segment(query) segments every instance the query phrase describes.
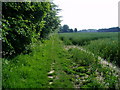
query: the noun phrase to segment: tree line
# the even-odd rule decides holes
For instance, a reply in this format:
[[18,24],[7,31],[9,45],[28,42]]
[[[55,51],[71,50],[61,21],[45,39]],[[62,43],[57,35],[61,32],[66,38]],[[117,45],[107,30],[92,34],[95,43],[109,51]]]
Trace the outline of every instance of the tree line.
[[119,27],[111,27],[113,28],[109,28],[97,29],[99,30],[95,29],[88,29],[77,31],[80,32],[120,32],[120,31]]
[[100,29],[97,30],[97,32],[120,32],[120,31],[119,27],[112,27],[112,28]]
[[77,28],[73,29],[75,30],[69,28],[69,26],[67,25],[62,25],[64,26],[60,26],[59,33],[72,32],[77,32]]

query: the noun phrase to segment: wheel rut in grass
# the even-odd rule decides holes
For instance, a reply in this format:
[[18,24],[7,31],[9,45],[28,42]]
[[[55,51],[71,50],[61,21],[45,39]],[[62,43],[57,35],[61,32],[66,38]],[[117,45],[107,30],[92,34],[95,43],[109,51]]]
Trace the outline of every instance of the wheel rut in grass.
[[49,84],[51,85],[53,83],[53,79],[56,77],[53,75],[55,72],[55,70],[53,68],[55,63],[52,63],[51,65],[51,69],[48,73],[48,78],[50,79]]
[[49,84],[49,85],[53,84],[53,81],[55,77],[54,72],[55,74],[54,64],[55,66],[55,61],[53,57],[54,53],[55,53],[54,48],[54,42],[55,44],[54,38],[51,44],[51,50],[50,48],[51,52],[51,57],[53,60],[53,62],[52,62],[50,71],[48,72]]
[[[118,77],[118,84],[120,84],[119,81],[120,83],[120,68],[119,68],[113,64],[109,62],[106,60],[105,60],[99,56],[98,57],[98,62],[102,67],[103,68],[107,68],[105,67],[110,68],[111,71],[115,71],[115,74],[111,74],[113,75],[117,75]],[[74,84],[75,88],[80,88],[83,83],[87,81],[84,79],[89,77],[89,75],[82,76],[76,75],[75,74],[76,81],[75,82],[75,86]],[[76,48],[88,54],[92,54],[90,55],[95,56],[95,54],[94,54],[91,52],[90,52],[79,46],[71,45],[67,45],[69,46],[64,46],[65,49],[68,50],[72,48]],[[96,79],[97,80],[102,83],[104,83],[105,78],[104,77],[103,73],[102,72],[98,72],[100,71],[96,69],[95,72],[97,76]],[[116,86],[119,87],[119,85]],[[77,83],[80,82],[79,84]],[[108,88],[107,86],[106,88]]]
[[[98,62],[104,66],[107,66],[116,71],[120,73],[120,68],[119,68],[106,60],[105,60],[99,56],[98,55],[98,60],[100,60],[100,62]],[[86,50],[79,46],[71,45],[67,45],[69,46],[65,46],[65,49],[68,50],[71,48],[76,48],[83,51],[87,53],[91,53],[94,57],[95,55],[93,53]]]

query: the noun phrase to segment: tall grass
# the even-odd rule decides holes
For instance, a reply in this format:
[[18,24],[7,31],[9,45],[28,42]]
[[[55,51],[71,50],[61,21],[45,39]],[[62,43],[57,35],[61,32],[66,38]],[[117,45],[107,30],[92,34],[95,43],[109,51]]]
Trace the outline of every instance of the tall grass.
[[90,51],[97,55],[98,55],[107,60],[111,60],[109,61],[112,62],[119,66],[120,66],[119,55],[119,51],[118,40],[116,39],[112,40],[114,39],[103,39],[99,40],[91,41],[89,45],[84,46],[84,48],[85,48]]
[[119,66],[120,66],[120,62],[118,57],[119,53],[119,49],[120,49],[118,45],[118,33],[116,32],[104,32],[100,33],[101,32],[97,33],[67,33],[59,34],[60,39],[67,45],[79,45],[94,53],[96,55],[98,55],[105,59],[110,61],[114,63]]
[[95,57],[90,53],[86,53],[83,51],[79,49],[75,48],[76,49],[72,48],[74,49],[69,49],[69,53],[71,54],[71,59],[73,63],[69,68],[65,69],[65,70],[68,74],[72,74],[76,75],[72,77],[77,78],[72,80],[75,82],[75,86],[82,88],[114,88],[118,89],[119,87],[118,85],[120,84],[118,78],[120,78],[120,77],[118,77],[115,71],[108,67],[98,63],[99,61],[97,57]]
[[[119,84],[118,79],[117,73],[113,70],[112,70],[108,67],[104,67],[100,64],[98,62],[97,55],[95,58],[90,52],[89,54],[84,52],[84,51],[77,49],[72,49],[66,50],[62,41],[60,41],[58,37],[56,35],[52,35],[49,40],[43,40],[42,43],[39,41],[36,42],[31,45],[31,53],[24,55],[23,54],[19,55],[11,60],[3,59],[3,82],[3,88],[77,88],[75,87],[82,88],[115,88],[115,89],[119,87],[118,84]],[[47,73],[54,69],[54,73],[49,74]],[[48,78],[48,76],[52,76],[54,78]],[[98,79],[102,76],[102,80]],[[52,84],[49,83],[52,82]]]
[[63,33],[59,34],[60,39],[67,45],[72,45],[70,44],[78,45],[82,45],[80,46],[86,45],[90,43],[90,41],[95,40],[107,38],[111,38],[118,37],[118,33],[114,32],[116,33],[106,32],[108,33],[104,32],[100,32],[98,33]]
[[[9,60],[3,59],[3,88],[48,88],[50,87],[49,82],[51,79],[48,78],[48,73],[51,69],[51,64],[56,62],[56,65],[58,65],[57,62],[63,62],[64,59],[64,62],[66,58],[63,57],[63,50],[61,42],[58,39],[58,38],[51,37],[51,38],[52,39],[43,41],[45,43],[38,42],[31,45],[31,50],[33,51],[29,54],[23,55],[19,55],[13,59],[11,60]],[[65,87],[70,87],[71,84],[68,84],[68,86],[67,83]],[[60,81],[57,81],[57,83],[60,83]],[[56,71],[58,73],[59,73],[57,69]],[[66,75],[63,75],[64,79],[65,78],[64,76]],[[57,84],[58,85],[62,87],[61,85]],[[60,57],[60,61],[59,59],[58,57]],[[58,68],[62,68],[61,66]],[[65,81],[68,82],[67,80]]]

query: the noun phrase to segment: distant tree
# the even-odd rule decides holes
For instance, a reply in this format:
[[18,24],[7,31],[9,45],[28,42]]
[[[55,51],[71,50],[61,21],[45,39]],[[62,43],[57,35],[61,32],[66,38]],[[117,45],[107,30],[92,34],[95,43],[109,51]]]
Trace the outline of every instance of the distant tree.
[[76,29],[75,27],[74,32],[77,32],[77,28]]
[[64,26],[60,26],[59,31],[59,33],[68,32],[74,32],[74,30],[73,29],[69,29],[69,26],[67,25],[62,25]]
[[68,32],[69,28],[69,26],[67,25],[63,25],[63,30],[61,31],[66,32]]
[[73,32],[73,29],[69,29],[69,32]]

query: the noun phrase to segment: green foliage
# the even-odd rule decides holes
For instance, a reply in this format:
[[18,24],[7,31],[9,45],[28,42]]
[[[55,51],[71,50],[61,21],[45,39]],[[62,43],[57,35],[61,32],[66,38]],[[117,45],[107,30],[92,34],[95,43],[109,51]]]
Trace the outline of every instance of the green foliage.
[[[42,88],[57,87],[71,87],[72,85],[72,83],[66,78],[67,76],[66,74],[62,73],[61,72],[64,67],[62,67],[61,63],[64,62],[62,63],[66,62],[66,58],[63,57],[63,55],[66,55],[62,53],[64,52],[62,44],[57,37],[51,37],[51,39],[49,40],[45,40],[44,43],[41,43],[39,40],[37,43],[33,43],[31,46],[32,52],[26,55],[21,54],[13,59],[9,60],[5,59],[3,59],[3,88]],[[55,79],[53,84],[51,85],[49,85],[49,82],[54,80],[48,78],[48,76],[53,76],[55,75],[61,75],[58,77],[62,78],[58,80],[56,79]],[[47,73],[50,71],[51,71],[51,64],[54,63],[55,63],[54,67],[52,66],[55,71],[54,73],[50,74]],[[60,57],[62,58],[57,58]],[[60,82],[63,81],[62,83]],[[58,47],[55,47],[56,46]]]
[[[3,26],[2,30],[3,44],[3,56],[9,56],[13,54],[18,54],[24,51],[25,50],[27,50],[27,44],[28,46],[31,42],[32,44],[33,39],[37,39],[40,34],[40,30],[43,28],[44,24],[43,18],[45,17],[47,12],[49,11],[49,7],[50,7],[49,3],[45,2],[44,3],[42,2],[37,3],[35,2],[3,2],[2,9],[3,7],[3,20],[2,22]],[[16,14],[13,14],[14,13]]]
[[69,28],[69,26],[65,24],[65,25],[59,27],[59,33],[65,33],[70,32],[74,32],[74,30]]
[[60,16],[57,16],[57,13],[61,10],[59,9],[58,8],[54,3],[51,3],[50,6],[50,11],[49,11],[44,19],[46,21],[44,26],[40,33],[41,33],[40,36],[40,38],[47,38],[49,34],[55,32],[53,31],[57,31],[57,28],[58,30],[60,23],[60,19],[59,21]]
[[55,4],[53,4],[49,2],[3,2],[2,8],[3,18],[2,23],[3,27],[2,30],[3,48],[3,57],[10,57],[14,55],[20,54],[21,52],[26,53],[28,53],[30,48],[29,47],[28,45],[36,41],[37,41],[38,38],[43,37],[47,37],[49,33],[53,30],[53,31],[57,29],[59,25],[60,22],[59,17],[56,16],[58,11],[56,8]]
[[107,60],[111,60],[109,61],[112,62],[119,66],[120,66],[119,64],[120,62],[118,58],[119,47],[118,44],[118,33],[114,33],[116,32],[112,33],[65,33],[59,34],[61,40],[67,45],[79,45],[84,47],[82,48],[85,48],[91,52],[92,52],[96,55],[100,56],[105,59]]
[[84,73],[88,70],[84,69],[86,68],[81,66],[73,69],[77,72]]
[[93,65],[96,60],[97,59],[93,56],[92,55],[90,52],[89,54],[78,49],[69,49],[69,53],[70,52],[72,56],[71,57],[73,60],[74,61],[78,63],[83,66],[86,66],[87,64],[87,66],[91,64],[92,61],[94,63],[92,63]]
[[[104,33],[106,32],[102,33],[103,32],[99,33],[101,32],[97,33],[60,33],[59,35],[61,40],[67,45],[71,45],[71,43],[74,45],[78,45],[82,46],[86,45],[90,43],[90,41],[95,40],[106,38],[114,37],[118,37],[118,34],[116,33]],[[68,41],[69,40],[71,41],[67,43],[66,41]]]
[[80,87],[81,88],[118,88],[117,84],[119,84],[119,82],[118,78],[119,78],[116,74],[114,70],[109,67],[105,66],[104,66],[101,64],[99,64],[99,60],[94,56],[88,53],[85,53],[85,51],[82,51],[76,48],[72,48],[74,49],[69,49],[70,54],[72,54],[71,60],[72,64],[66,68],[65,67],[65,72],[70,75],[74,75],[71,77],[75,78],[73,80],[75,84],[76,85]]
[[[118,54],[119,49],[118,44],[118,33],[68,33],[61,33],[63,34],[59,34],[61,40],[67,45],[80,45],[85,49],[83,50],[79,49],[82,47],[77,46],[78,48],[71,48],[68,50],[71,55],[70,58],[74,63],[66,69],[65,70],[66,73],[71,75],[72,73],[74,79],[72,80],[75,82],[75,86],[82,88],[114,88],[118,89],[119,87],[119,78],[120,78],[113,69],[108,66],[102,65],[104,64],[99,64],[98,56],[100,56],[105,59],[110,60],[110,61],[119,65]],[[88,51],[94,53],[94,55],[90,54],[92,53],[88,53],[86,52]],[[83,51],[85,50],[88,50],[86,51]],[[75,42],[77,43],[74,43]]]
[[68,25],[64,25],[60,27],[60,32],[69,32],[69,26]]
[[84,47],[91,51],[97,55],[98,55],[107,60],[111,60],[109,61],[115,63],[115,64],[120,66],[120,62],[118,56],[120,55],[118,54],[119,48],[117,39],[111,40],[113,39],[103,39],[99,40],[91,41],[92,42],[88,45]]
[[[115,85],[120,83],[118,81],[118,76],[116,76],[116,72],[110,68],[108,67],[102,66],[102,65],[98,63],[98,59],[90,54],[86,53],[83,51],[76,48],[77,49],[69,49],[68,51],[63,48],[64,44],[60,41],[58,37],[55,35],[56,36],[51,36],[49,40],[44,40],[42,44],[40,41],[31,44],[31,48],[32,52],[28,54],[24,55],[22,54],[18,56],[11,60],[3,59],[3,84],[3,88],[77,88],[75,87],[84,88],[117,88],[119,87]],[[55,70],[54,71],[53,73],[47,73],[51,71],[51,70]],[[48,78],[48,76],[52,76],[54,78]],[[52,82],[52,84],[49,84],[49,82]],[[98,79],[101,78],[102,76],[102,79]]]
[[[59,10],[55,4],[47,2],[3,2],[3,18],[2,22],[3,26],[2,30],[3,50],[3,57],[9,57],[10,55],[21,54],[11,59],[7,59],[3,58],[2,60],[3,72],[2,70],[3,75],[2,82],[3,82],[2,87],[5,88],[74,88],[78,87],[83,88],[111,88],[118,89],[120,84],[118,79],[119,79],[118,73],[114,70],[107,66],[104,66],[98,62],[97,54],[106,59],[110,59],[111,61],[116,63],[120,63],[118,59],[118,48],[117,33],[75,33],[69,34],[71,33],[60,34],[59,33],[59,37],[54,33],[59,26],[60,21],[58,16],[56,16]],[[65,51],[63,42],[67,45],[80,45],[94,53],[95,55],[86,52],[78,48],[73,48]],[[40,42],[37,38],[45,38],[49,36],[49,40],[42,39]],[[48,73],[52,71],[51,70],[55,71],[52,73]],[[67,26],[68,31],[71,30]],[[28,53],[29,49],[32,51]],[[58,40],[60,38],[62,41]],[[52,34],[48,34],[52,32]],[[19,53],[23,52],[23,54]]]

